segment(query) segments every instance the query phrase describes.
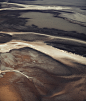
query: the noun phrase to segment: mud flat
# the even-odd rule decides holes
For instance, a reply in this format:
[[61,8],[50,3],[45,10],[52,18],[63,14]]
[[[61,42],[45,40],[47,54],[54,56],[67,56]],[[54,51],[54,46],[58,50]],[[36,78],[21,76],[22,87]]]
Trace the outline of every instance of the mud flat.
[[[84,40],[86,40],[86,27],[78,25],[79,24],[73,24],[71,21],[71,23],[62,18],[59,18],[58,15],[60,14],[59,12],[49,11],[43,11],[31,10],[27,11],[23,10],[19,11],[21,10],[12,10],[14,11],[6,10],[7,11],[3,10],[5,11],[0,11],[0,29],[1,31],[10,32],[34,32],[42,34],[46,34],[50,35],[59,36],[70,37],[79,39]],[[55,16],[56,16],[57,15],[57,17],[52,17]],[[48,20],[50,21],[46,21],[46,19]],[[43,23],[45,22],[48,24]],[[41,25],[39,24],[42,23]],[[39,15],[39,19],[38,17]],[[42,21],[41,19],[42,17]],[[52,20],[53,18],[53,22]]]

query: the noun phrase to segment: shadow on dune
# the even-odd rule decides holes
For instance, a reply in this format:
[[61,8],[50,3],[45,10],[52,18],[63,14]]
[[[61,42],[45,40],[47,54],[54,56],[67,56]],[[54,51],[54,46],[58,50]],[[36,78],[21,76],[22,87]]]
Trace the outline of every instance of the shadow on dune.
[[[86,44],[81,43],[79,42],[81,41],[77,42],[73,40],[70,40],[74,38],[69,38],[69,40],[67,39],[65,39],[67,37],[64,37],[64,39],[58,38],[60,37],[55,38],[57,37],[53,37],[52,39],[48,36],[45,35],[47,34],[43,35],[39,34],[41,35],[37,35],[37,33],[33,34],[35,33],[28,33],[26,34],[15,34],[11,37],[14,37],[12,38],[16,40],[31,41],[42,41],[46,43],[48,45],[50,45],[56,48],[68,51],[69,52],[70,52],[81,55],[85,57],[86,57]],[[52,38],[52,35],[51,36]]]
[[0,43],[5,43],[10,41],[11,39],[12,41],[12,36],[8,34],[0,33]]

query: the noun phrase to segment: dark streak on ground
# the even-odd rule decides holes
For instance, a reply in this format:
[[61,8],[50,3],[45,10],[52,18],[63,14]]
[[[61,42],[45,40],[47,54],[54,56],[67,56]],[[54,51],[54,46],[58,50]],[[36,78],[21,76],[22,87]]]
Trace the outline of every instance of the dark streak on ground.
[[12,36],[8,34],[0,33],[0,43],[5,43],[11,40],[12,40]]
[[47,44],[59,49],[60,49],[70,52],[80,55],[84,56],[85,58],[86,56],[86,47],[74,45],[66,44],[68,43],[62,43],[54,42],[50,41],[52,42],[46,42]]

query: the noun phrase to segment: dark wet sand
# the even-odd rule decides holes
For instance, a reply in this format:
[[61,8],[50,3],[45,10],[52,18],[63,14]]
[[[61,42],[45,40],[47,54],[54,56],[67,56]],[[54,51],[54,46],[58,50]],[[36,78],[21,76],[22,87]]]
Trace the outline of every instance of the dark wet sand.
[[12,40],[12,36],[8,34],[0,33],[0,43],[4,43],[8,42]]

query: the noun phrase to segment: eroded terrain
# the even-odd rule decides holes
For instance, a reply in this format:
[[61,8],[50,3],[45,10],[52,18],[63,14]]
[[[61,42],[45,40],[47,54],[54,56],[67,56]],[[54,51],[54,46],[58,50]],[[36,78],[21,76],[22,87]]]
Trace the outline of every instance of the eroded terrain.
[[[85,93],[86,95],[86,65],[78,64],[80,63],[74,63],[71,59],[71,66],[66,65],[59,61],[55,60],[48,56],[44,54],[30,48],[23,48],[19,49],[16,49],[6,53],[1,53],[0,58],[1,62],[0,63],[0,69],[2,72],[0,76],[0,101],[23,101],[29,101],[27,100],[34,101],[66,101],[72,100],[70,101],[82,101],[86,98]],[[64,60],[66,60],[65,58]],[[79,99],[78,97],[79,95]]]

